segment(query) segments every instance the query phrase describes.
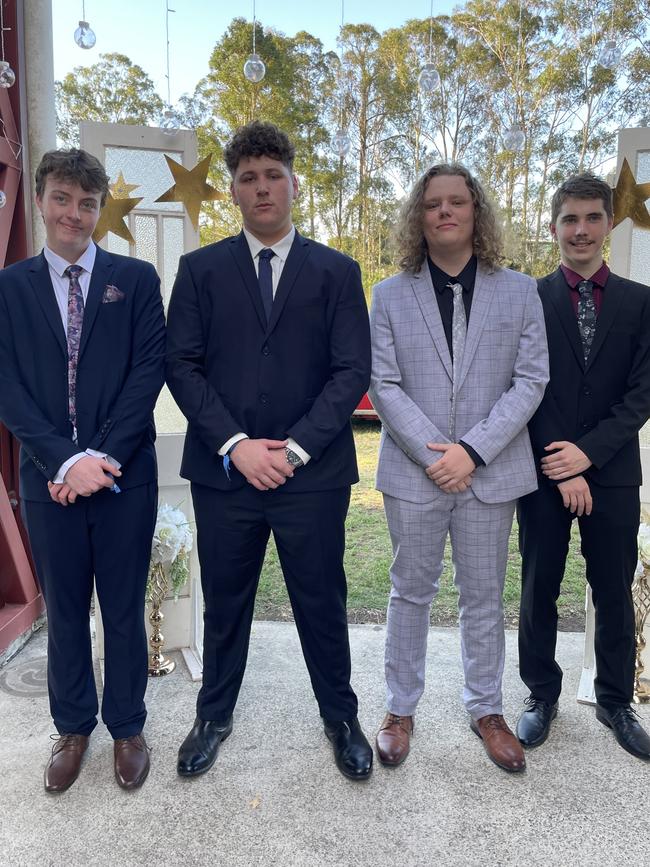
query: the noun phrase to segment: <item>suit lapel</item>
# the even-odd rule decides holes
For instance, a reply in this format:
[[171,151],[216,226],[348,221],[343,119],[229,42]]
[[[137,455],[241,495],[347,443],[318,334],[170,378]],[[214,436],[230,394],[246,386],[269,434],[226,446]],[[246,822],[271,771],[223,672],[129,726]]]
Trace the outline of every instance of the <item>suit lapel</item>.
[[451,380],[453,376],[452,360],[443,326],[439,308],[426,259],[419,273],[412,276],[410,281],[423,317],[440,358]]
[[29,280],[35,296],[51,328],[64,355],[67,356],[67,345],[60,311],[56,299],[49,273],[49,267],[42,252],[34,261],[29,273]]
[[568,286],[560,268],[548,280],[548,291],[549,297],[556,311],[559,320],[573,351],[580,368],[584,368],[584,355],[575,312],[571,303]]
[[106,286],[111,283],[111,276],[114,266],[111,255],[97,246],[95,262],[93,267],[90,285],[84,309],[84,315],[79,350],[79,359],[82,356],[89,339],[96,317],[100,307]]
[[496,286],[497,276],[495,272],[488,272],[478,263],[469,319],[459,381],[455,388],[460,388],[466,376],[477,349],[481,335],[486,324],[490,319],[490,312],[492,308],[492,300]]
[[266,331],[266,316],[263,305],[258,281],[248,243],[242,230],[238,236],[233,237],[230,241],[230,251],[233,256],[243,283],[250,297],[253,307],[260,322],[261,327]]
[[605,339],[615,320],[624,296],[624,287],[617,276],[610,274],[602,294],[602,302],[600,311],[597,318],[596,329],[593,341],[587,361],[587,369],[592,365]]
[[269,333],[275,327],[298,276],[303,264],[309,253],[309,241],[301,236],[296,232],[292,245],[282,271],[273,302],[268,328]]

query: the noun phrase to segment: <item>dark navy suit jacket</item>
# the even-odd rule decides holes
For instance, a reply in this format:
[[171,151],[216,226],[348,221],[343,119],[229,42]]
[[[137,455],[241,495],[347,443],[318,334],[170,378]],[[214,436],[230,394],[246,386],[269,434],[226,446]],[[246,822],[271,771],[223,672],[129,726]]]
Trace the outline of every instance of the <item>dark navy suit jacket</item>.
[[278,490],[294,492],[324,490],[348,485],[359,480],[350,417],[370,381],[370,347],[368,317],[358,264],[346,255],[296,234],[276,291],[271,317],[267,325],[252,257],[244,233],[182,256],[170,303],[168,317],[167,382],[189,423],[180,475],[195,482],[222,490],[236,489],[247,483],[233,466],[229,482],[216,451],[238,431],[252,438],[294,438],[312,459]]
[[[68,411],[67,344],[44,254],[15,264],[0,273],[0,418],[21,443],[20,480],[23,500],[50,501],[47,485],[67,458],[87,448],[105,452],[122,464],[121,488],[125,489],[147,483],[156,479],[155,434],[152,411],[164,379],[165,328],[159,280],[154,268],[148,263],[106,252],[98,247],[84,314],[77,375],[77,414],[78,444],[73,443]],[[106,286],[115,286],[119,291],[106,293]]]
[[[558,270],[537,282],[545,316],[550,364],[550,380],[541,404],[529,424],[529,430],[538,465],[549,442],[563,440],[573,442],[587,454],[593,465],[584,473],[586,478],[604,487],[639,486],[642,480],[638,433],[650,414],[650,287],[610,274],[605,286],[593,344],[585,366],[577,320],[562,271]],[[540,473],[540,484],[553,484]]]

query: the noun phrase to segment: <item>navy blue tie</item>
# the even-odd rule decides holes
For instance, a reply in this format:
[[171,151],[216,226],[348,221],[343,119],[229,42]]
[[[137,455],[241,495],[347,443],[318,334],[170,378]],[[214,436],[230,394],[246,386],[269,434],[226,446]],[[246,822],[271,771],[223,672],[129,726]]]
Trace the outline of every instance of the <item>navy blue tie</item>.
[[269,321],[273,302],[273,292],[272,269],[270,260],[275,254],[273,250],[269,248],[264,248],[259,253],[259,272],[258,277],[262,301],[266,315],[267,322]]

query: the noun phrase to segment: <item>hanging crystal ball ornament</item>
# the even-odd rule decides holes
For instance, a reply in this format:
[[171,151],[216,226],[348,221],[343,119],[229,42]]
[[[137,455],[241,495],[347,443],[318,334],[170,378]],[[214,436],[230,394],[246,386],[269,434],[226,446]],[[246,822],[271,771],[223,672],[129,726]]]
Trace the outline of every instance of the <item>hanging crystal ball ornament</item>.
[[83,49],[90,49],[94,47],[96,43],[96,36],[94,32],[87,21],[79,21],[79,26],[74,33],[74,40],[79,47]]
[[265,64],[257,53],[252,53],[247,59],[243,68],[244,75],[246,79],[254,83],[258,83],[264,78],[266,71]]
[[166,135],[173,135],[180,130],[180,119],[170,107],[168,107],[161,116],[159,120],[159,126]]
[[431,93],[437,89],[440,85],[440,74],[433,63],[425,63],[418,76],[418,86],[420,91],[424,93]]
[[350,139],[347,133],[344,129],[338,129],[335,133],[331,140],[331,147],[335,154],[342,158],[346,156],[350,151],[351,145]]
[[525,142],[525,134],[521,128],[516,124],[514,124],[506,130],[503,137],[504,146],[507,151],[519,152],[523,149]]
[[5,88],[11,87],[15,82],[16,77],[14,72],[10,65],[7,61],[3,60],[0,63],[0,87]]
[[605,42],[599,55],[598,60],[598,64],[606,69],[613,70],[619,66],[622,55],[622,49],[618,47],[616,41],[610,39]]
[[7,202],[7,197],[4,191],[0,189],[0,209],[5,207],[5,206]]

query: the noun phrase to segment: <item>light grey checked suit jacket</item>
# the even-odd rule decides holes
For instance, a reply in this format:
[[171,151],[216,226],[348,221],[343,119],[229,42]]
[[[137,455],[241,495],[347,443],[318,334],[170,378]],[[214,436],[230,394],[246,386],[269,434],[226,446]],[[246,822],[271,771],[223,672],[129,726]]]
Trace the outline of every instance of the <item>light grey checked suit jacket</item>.
[[[478,264],[456,404],[456,438],[470,445],[487,464],[475,470],[472,488],[478,499],[487,503],[507,502],[538,488],[527,423],[541,401],[548,378],[548,355],[543,313],[534,279],[504,268],[490,272]],[[387,495],[420,504],[447,496],[423,471],[442,455],[427,449],[426,442],[449,442],[449,417],[452,392],[452,362],[427,261],[417,275],[401,273],[374,286],[371,311],[372,365],[370,396],[383,424],[377,475],[377,488]]]

